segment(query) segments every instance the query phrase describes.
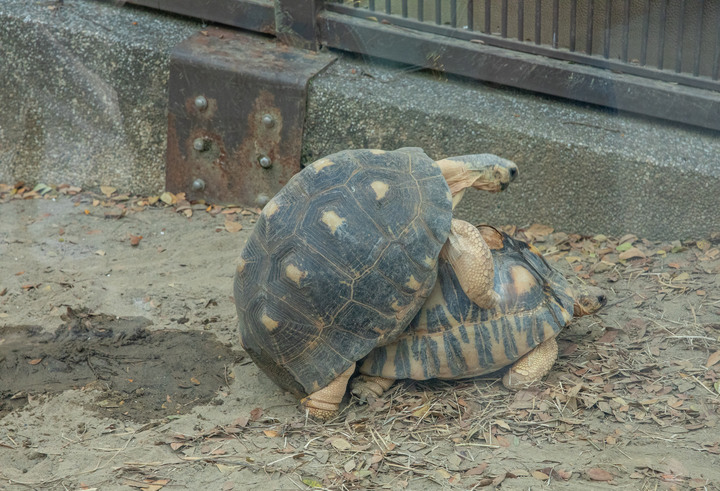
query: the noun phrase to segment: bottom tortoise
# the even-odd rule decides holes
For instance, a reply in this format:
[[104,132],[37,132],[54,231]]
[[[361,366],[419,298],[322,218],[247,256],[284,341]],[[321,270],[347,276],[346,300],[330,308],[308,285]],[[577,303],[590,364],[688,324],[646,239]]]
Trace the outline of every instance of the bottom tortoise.
[[606,302],[606,297],[599,289],[587,287],[576,289],[570,286],[565,277],[550,266],[535,247],[488,226],[480,226],[480,231],[492,252],[495,271],[494,288],[500,299],[493,309],[482,309],[466,296],[453,271],[444,260],[440,260],[438,279],[431,294],[404,334],[389,344],[376,348],[364,359],[359,370],[362,375],[354,381],[353,392],[361,397],[378,396],[398,379],[461,379],[489,373],[511,365],[502,382],[509,388],[518,388],[539,380],[547,374],[556,360],[558,351],[555,336],[575,317],[596,313]]

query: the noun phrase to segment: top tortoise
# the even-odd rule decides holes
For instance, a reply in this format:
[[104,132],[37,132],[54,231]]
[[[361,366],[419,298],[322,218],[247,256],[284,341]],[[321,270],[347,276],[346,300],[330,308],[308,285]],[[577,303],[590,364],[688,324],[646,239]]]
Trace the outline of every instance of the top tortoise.
[[491,154],[470,155],[434,161],[419,148],[405,148],[394,151],[368,150],[347,150],[318,160],[301,171],[265,206],[242,252],[233,284],[242,344],[252,359],[275,383],[299,397],[312,416],[325,419],[336,413],[357,362],[374,348],[390,342],[406,328],[432,290],[437,276],[437,261],[440,254],[451,264],[465,293],[479,305],[493,306],[497,299],[493,289],[494,271],[490,250],[475,227],[452,217],[452,210],[468,187],[494,192],[503,190],[517,174],[516,164]]

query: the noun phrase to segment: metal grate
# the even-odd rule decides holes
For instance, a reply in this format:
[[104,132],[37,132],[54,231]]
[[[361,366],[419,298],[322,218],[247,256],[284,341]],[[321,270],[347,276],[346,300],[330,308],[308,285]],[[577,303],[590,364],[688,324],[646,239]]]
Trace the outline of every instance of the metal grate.
[[337,12],[364,17],[413,29],[559,59],[701,88],[720,91],[720,0],[418,0],[350,1],[338,0],[326,7]]

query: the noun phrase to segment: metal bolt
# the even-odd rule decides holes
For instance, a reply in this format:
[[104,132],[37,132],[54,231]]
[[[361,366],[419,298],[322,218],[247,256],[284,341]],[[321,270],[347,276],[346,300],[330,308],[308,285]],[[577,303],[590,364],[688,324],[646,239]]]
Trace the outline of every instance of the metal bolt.
[[197,151],[201,152],[205,150],[206,150],[207,146],[206,140],[203,138],[196,138],[193,142],[193,148]]
[[267,169],[271,167],[272,166],[272,162],[269,157],[265,156],[264,156],[259,159],[259,161],[260,165],[264,168]]
[[207,99],[203,96],[201,95],[196,97],[194,103],[197,110],[202,111],[206,109],[208,105]]
[[275,122],[273,117],[269,114],[265,114],[262,118],[262,123],[268,128],[270,128],[274,126]]
[[205,183],[203,179],[198,178],[193,181],[192,185],[192,189],[195,191],[201,191],[205,189]]
[[258,206],[263,207],[268,203],[270,199],[266,194],[262,193],[258,195],[256,199],[256,204],[257,202]]

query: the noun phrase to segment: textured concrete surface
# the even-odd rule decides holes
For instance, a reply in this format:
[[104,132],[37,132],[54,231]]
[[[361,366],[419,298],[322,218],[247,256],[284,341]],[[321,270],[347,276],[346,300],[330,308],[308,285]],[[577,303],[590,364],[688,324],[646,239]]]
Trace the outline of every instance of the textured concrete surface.
[[472,82],[452,80],[437,74],[407,73],[406,69],[346,59],[337,63],[312,83],[304,143],[306,161],[347,147],[375,147],[391,149],[403,146],[422,146],[432,158],[471,153],[494,153],[517,162],[521,175],[503,194],[467,193],[458,210],[460,217],[476,222],[527,224],[544,223],[566,232],[619,234],[630,232],[648,237],[677,238],[700,236],[720,229],[720,139],[717,133],[695,129],[512,90]]
[[2,97],[0,116],[0,181],[11,182],[18,180],[76,184],[88,187],[106,184],[137,192],[154,192],[163,187],[167,124],[166,109],[167,103],[168,49],[198,30],[201,24],[132,8],[121,8],[112,3],[67,1],[60,7],[53,3],[30,0],[3,0],[0,4],[0,93]]
[[[700,237],[720,229],[720,139],[716,133],[656,121],[513,90],[347,57],[314,80],[310,88],[303,154],[305,162],[345,148],[421,146],[434,158],[468,153],[491,152],[516,161],[522,174],[504,194],[468,193],[458,212],[461,217],[477,222],[528,224],[544,223],[567,232],[621,234],[627,232],[658,238]],[[0,90],[3,100],[0,115],[0,180],[75,184],[86,188],[106,184],[131,193],[156,193],[164,187],[168,49],[201,28],[202,24],[133,7],[81,0],[66,0],[64,6],[26,0],[4,0],[0,5]]]

